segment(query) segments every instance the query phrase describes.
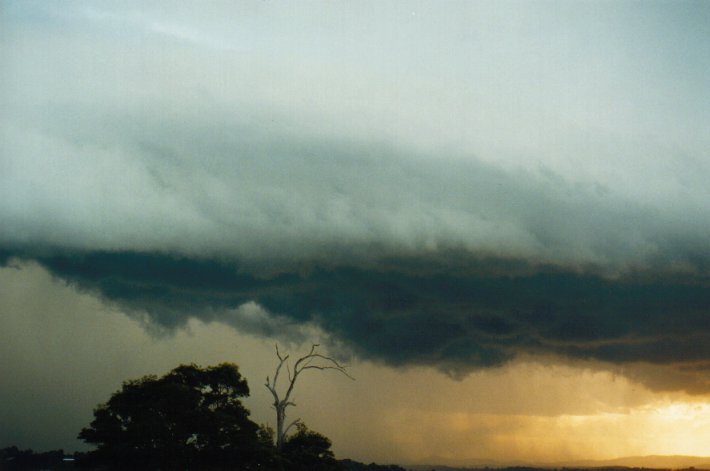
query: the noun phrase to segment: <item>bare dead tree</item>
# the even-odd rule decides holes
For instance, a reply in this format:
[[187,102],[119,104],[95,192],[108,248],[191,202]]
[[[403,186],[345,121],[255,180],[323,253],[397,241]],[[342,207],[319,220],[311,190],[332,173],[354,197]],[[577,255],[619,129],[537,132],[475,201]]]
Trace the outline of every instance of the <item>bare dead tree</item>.
[[[267,376],[265,385],[274,397],[273,405],[276,411],[276,446],[279,451],[282,447],[286,436],[290,428],[301,422],[299,417],[285,427],[286,408],[297,405],[292,400],[292,394],[298,378],[303,371],[311,369],[322,370],[334,370],[354,380],[346,370],[347,366],[341,364],[333,358],[316,352],[320,344],[313,344],[308,354],[297,359],[292,370],[288,362],[290,355],[282,355],[276,344],[276,354],[279,361],[272,379]],[[282,398],[277,389],[277,385],[280,373],[285,364],[289,376],[285,393]]]

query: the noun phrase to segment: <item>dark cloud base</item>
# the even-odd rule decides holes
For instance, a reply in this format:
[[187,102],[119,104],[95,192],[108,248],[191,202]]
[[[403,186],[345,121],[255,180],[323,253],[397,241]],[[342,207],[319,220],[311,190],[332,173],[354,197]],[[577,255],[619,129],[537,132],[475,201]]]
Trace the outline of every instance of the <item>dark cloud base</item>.
[[500,365],[520,354],[538,354],[604,362],[621,365],[641,362],[685,370],[710,362],[710,290],[705,283],[690,280],[660,279],[612,279],[557,269],[504,273],[503,266],[520,267],[524,262],[483,261],[462,255],[455,270],[426,269],[427,259],[423,256],[407,265],[313,267],[302,273],[283,272],[266,276],[253,273],[233,261],[200,260],[155,253],[121,252],[96,252],[43,255],[3,252],[0,259],[6,265],[14,258],[35,260],[57,277],[85,291],[92,292],[134,314],[147,317],[151,324],[168,329],[180,328],[193,316],[208,321],[225,321],[226,312],[252,300],[292,326],[314,323],[361,357],[396,365],[431,365],[456,376],[475,369]]

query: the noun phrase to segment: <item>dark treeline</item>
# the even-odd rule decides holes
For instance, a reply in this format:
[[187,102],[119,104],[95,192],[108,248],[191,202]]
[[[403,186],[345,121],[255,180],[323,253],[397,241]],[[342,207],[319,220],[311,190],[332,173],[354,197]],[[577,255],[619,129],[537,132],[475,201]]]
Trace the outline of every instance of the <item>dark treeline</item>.
[[348,459],[344,459],[339,462],[344,466],[344,471],[406,471],[405,469],[397,465],[379,465],[374,463],[366,464],[358,462]]
[[[12,446],[0,450],[0,471],[77,471],[91,469],[80,465],[83,461],[85,454],[81,453],[66,454],[63,450],[55,450],[43,452],[35,452],[31,449],[21,450],[16,446]],[[344,471],[406,471],[406,469],[396,465],[379,465],[374,463],[366,464],[349,459],[337,460],[339,467]]]
[[[86,454],[79,452],[68,454],[61,450],[55,450],[43,452],[35,452],[31,449],[21,450],[16,446],[0,449],[0,471],[72,471],[91,470],[102,471],[109,468],[104,466],[94,467],[84,465]],[[553,468],[520,466],[510,467],[460,468],[444,466],[436,466],[428,467],[416,466],[417,470],[426,468],[426,471],[704,471],[696,468],[684,468],[680,469],[614,466],[600,467],[561,467]],[[381,465],[373,463],[367,464],[348,459],[342,459],[335,462],[338,469],[342,471],[407,471],[407,469],[397,465]],[[259,469],[270,470],[266,466]],[[198,467],[194,469],[202,469]]]
[[12,446],[0,450],[0,471],[27,471],[50,470],[54,471],[75,470],[74,466],[76,455],[66,455],[63,450],[56,450],[37,453],[30,449],[25,450],[21,450],[16,446]]
[[40,453],[11,447],[4,449],[0,457],[0,471],[78,470],[97,471],[318,471],[404,471],[396,466],[367,465],[350,460],[335,460],[329,438],[309,428],[299,420],[293,423],[294,430],[281,440],[276,440],[272,428],[252,422],[242,400],[250,392],[246,379],[242,377],[236,364],[224,363],[219,365],[205,368],[194,365],[181,365],[161,377],[151,375],[128,381],[105,402],[94,408],[94,420],[78,432],[78,438],[93,446],[90,451],[69,456],[61,450]]

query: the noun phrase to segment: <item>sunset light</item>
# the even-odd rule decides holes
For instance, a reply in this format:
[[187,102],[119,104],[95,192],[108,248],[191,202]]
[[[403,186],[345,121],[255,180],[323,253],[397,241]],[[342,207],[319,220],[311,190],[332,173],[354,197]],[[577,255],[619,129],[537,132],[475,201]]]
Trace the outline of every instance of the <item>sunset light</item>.
[[710,1],[486,0],[475,1],[75,0],[1,0],[0,16],[0,470],[218,471],[389,471],[529,466],[562,469],[617,467],[710,470]]

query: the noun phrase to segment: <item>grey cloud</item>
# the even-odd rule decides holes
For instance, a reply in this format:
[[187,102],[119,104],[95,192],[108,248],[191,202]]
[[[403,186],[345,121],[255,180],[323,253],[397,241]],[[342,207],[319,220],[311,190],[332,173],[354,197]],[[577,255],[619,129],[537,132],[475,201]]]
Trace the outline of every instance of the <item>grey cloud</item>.
[[[165,252],[204,258],[231,257],[265,272],[367,261],[431,259],[452,250],[487,258],[555,265],[560,269],[610,275],[644,270],[695,275],[707,274],[710,249],[710,195],[706,183],[710,170],[702,156],[708,145],[700,123],[708,121],[702,113],[670,117],[669,122],[696,123],[679,134],[664,125],[667,136],[642,119],[624,119],[629,127],[607,132],[606,113],[588,126],[574,109],[561,109],[564,124],[547,120],[558,113],[536,114],[511,105],[509,89],[500,83],[523,75],[499,62],[500,51],[490,41],[500,33],[481,19],[501,14],[478,6],[464,12],[487,28],[479,32],[490,61],[505,70],[502,77],[478,76],[476,71],[497,69],[479,66],[453,77],[414,73],[402,64],[383,74],[362,60],[362,45],[352,44],[354,64],[330,63],[332,52],[307,49],[290,56],[274,52],[287,43],[313,46],[311,33],[283,23],[293,37],[254,36],[255,30],[267,18],[283,22],[288,17],[267,7],[190,9],[96,6],[75,2],[63,12],[52,7],[12,5],[6,17],[11,26],[0,44],[0,60],[12,74],[3,75],[0,118],[0,243],[5,247],[52,247],[85,250]],[[547,103],[558,103],[553,93],[567,90],[598,105],[611,97],[584,89],[531,89],[519,83],[517,96],[534,111],[542,95]],[[160,23],[177,36],[211,35],[236,47],[226,51],[195,41],[171,40],[171,34],[154,32]],[[392,57],[405,46],[407,34],[381,46]],[[432,12],[457,31],[467,24],[452,15]],[[556,57],[545,36],[537,37],[541,54]],[[409,23],[401,28],[438,37],[430,24],[424,31]],[[589,71],[587,65],[574,62],[571,72]],[[464,55],[469,46],[455,42]]]
[[643,269],[703,274],[708,268],[710,232],[705,193],[697,192],[687,202],[674,195],[664,205],[633,199],[615,188],[587,180],[567,180],[549,168],[534,172],[521,169],[505,170],[480,160],[421,155],[378,142],[360,142],[292,135],[280,126],[236,119],[224,124],[189,122],[148,115],[135,122],[130,116],[99,116],[88,113],[74,125],[82,131],[62,130],[57,134],[10,135],[3,145],[5,153],[1,209],[6,223],[0,230],[0,241],[7,246],[31,244],[79,249],[164,251],[209,257],[232,256],[256,264],[349,263],[351,259],[384,258],[459,250],[485,257],[518,259],[610,274]]
[[[642,27],[625,40],[560,24],[598,24],[576,16],[569,23],[547,18],[525,43],[529,50],[512,40],[500,45],[495,21],[472,37],[467,23],[442,16],[442,27],[467,34],[471,44],[440,35],[436,21],[423,29],[408,23],[391,42],[378,40],[376,61],[372,42],[354,44],[338,36],[352,63],[335,58],[341,51],[315,47],[326,41],[272,11],[222,17],[217,10],[193,20],[189,9],[172,14],[145,9],[139,14],[111,8],[91,12],[78,2],[64,14],[49,7],[13,5],[1,19],[12,26],[0,40],[0,76],[0,263],[16,258],[37,261],[58,276],[171,330],[185,325],[190,316],[226,322],[251,333],[269,335],[280,328],[305,336],[300,326],[318,325],[361,355],[395,364],[432,364],[457,375],[471,368],[498,365],[523,351],[624,364],[645,361],[677,370],[705,362],[710,262],[710,169],[703,158],[707,148],[704,66],[697,60],[708,47],[696,24],[689,34],[675,25],[678,43],[665,47],[652,68],[660,90],[651,101],[637,85],[649,68],[631,69],[644,54],[623,56],[616,44],[649,54],[638,38],[655,36]],[[697,49],[680,73],[688,91],[674,101],[678,81],[665,75],[675,51]],[[587,58],[576,60],[547,39],[560,37],[587,48]],[[278,19],[290,36],[254,36],[269,20]],[[406,41],[422,32],[417,44],[438,46],[420,51]],[[369,25],[360,12],[349,26]],[[603,46],[586,40],[605,37]]]
[[[169,330],[184,327],[191,317],[227,323],[243,332],[302,340],[315,325],[359,356],[395,365],[431,365],[458,377],[473,369],[500,365],[524,353],[626,365],[642,362],[663,366],[676,383],[662,383],[645,373],[649,385],[701,391],[704,383],[681,371],[708,359],[710,250],[707,194],[688,184],[689,200],[672,195],[666,203],[632,197],[616,186],[584,178],[570,179],[545,166],[535,171],[497,166],[472,157],[432,155],[381,142],[317,136],[288,130],[288,124],[259,117],[209,118],[164,117],[154,113],[97,112],[78,106],[69,120],[50,130],[5,123],[1,195],[0,260],[36,260],[57,276],[119,305],[156,328]],[[47,115],[57,124],[66,109],[49,108]]]
[[180,327],[192,316],[208,321],[235,322],[230,311],[253,301],[270,313],[257,315],[255,322],[237,321],[235,325],[263,335],[276,324],[298,333],[298,325],[317,326],[361,357],[396,365],[432,365],[457,376],[478,368],[500,365],[522,354],[549,355],[621,365],[643,363],[662,365],[671,371],[687,369],[710,361],[710,323],[707,314],[710,304],[710,292],[706,284],[665,278],[615,280],[553,269],[526,274],[486,275],[485,263],[460,253],[456,260],[459,270],[447,272],[410,272],[402,269],[347,266],[313,267],[307,272],[258,275],[231,263],[134,252],[97,252],[34,257],[52,273],[137,315],[147,315],[154,324],[167,328]]
[[248,302],[237,307],[220,311],[207,317],[216,319],[223,323],[230,325],[240,332],[261,337],[276,338],[287,345],[299,345],[313,340],[318,334],[315,326],[307,323],[300,323],[286,316],[270,314],[257,304],[253,302]]
[[[288,131],[287,122],[268,123],[266,118],[189,119],[152,114],[96,113],[79,106],[72,114],[77,122],[67,121],[50,131],[6,125],[0,207],[5,223],[0,228],[0,260],[36,260],[56,276],[114,303],[158,329],[179,329],[192,317],[229,324],[246,333],[302,340],[314,325],[359,356],[393,365],[431,365],[458,377],[474,369],[500,365],[522,354],[547,355],[619,365],[660,364],[673,380],[665,383],[646,373],[633,373],[653,387],[705,392],[703,374],[689,375],[686,369],[709,360],[708,285],[710,242],[705,193],[693,191],[688,201],[675,197],[667,204],[631,197],[617,187],[583,178],[572,180],[545,166],[536,171],[501,167],[473,158],[433,156],[382,142],[339,139]],[[67,110],[49,109],[48,115],[58,117]]]

